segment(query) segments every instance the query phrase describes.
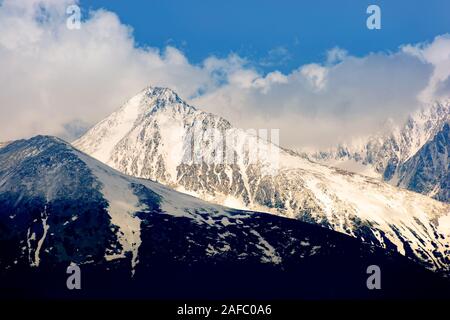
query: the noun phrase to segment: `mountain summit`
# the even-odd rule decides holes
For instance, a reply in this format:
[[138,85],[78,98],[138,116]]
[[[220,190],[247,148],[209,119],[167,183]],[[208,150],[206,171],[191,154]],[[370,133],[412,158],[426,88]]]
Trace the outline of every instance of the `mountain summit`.
[[[367,242],[386,248],[392,248],[434,270],[446,272],[450,270],[449,250],[450,236],[449,220],[450,206],[421,195],[392,186],[375,179],[319,164],[297,156],[262,137],[251,132],[235,128],[223,118],[191,107],[169,89],[147,88],[132,98],[117,111],[96,125],[72,145],[127,175],[155,180],[183,192],[191,194],[208,201],[236,208],[262,211],[317,224],[362,239]],[[252,146],[258,146],[258,158],[252,160]],[[224,161],[223,154],[231,155],[232,162]]]

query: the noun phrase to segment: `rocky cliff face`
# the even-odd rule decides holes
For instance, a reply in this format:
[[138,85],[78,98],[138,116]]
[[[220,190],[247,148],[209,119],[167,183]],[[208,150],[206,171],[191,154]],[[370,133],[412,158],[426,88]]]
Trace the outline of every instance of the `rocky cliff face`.
[[399,174],[398,185],[405,188],[429,195],[439,200],[448,202],[450,198],[450,124],[446,123],[440,131],[429,141],[412,157],[402,164],[399,169]]

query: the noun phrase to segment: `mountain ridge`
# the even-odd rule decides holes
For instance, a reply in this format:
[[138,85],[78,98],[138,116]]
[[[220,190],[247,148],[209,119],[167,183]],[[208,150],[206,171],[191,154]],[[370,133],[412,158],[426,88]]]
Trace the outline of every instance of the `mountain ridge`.
[[[367,175],[381,179],[393,185],[402,187],[409,186],[401,181],[399,175],[402,167],[409,159],[413,157],[430,141],[442,130],[444,126],[450,124],[450,100],[442,100],[423,107],[408,117],[404,124],[400,125],[393,124],[383,133],[376,134],[364,139],[346,144],[341,144],[334,148],[317,152],[307,153],[305,155],[312,160],[338,167],[343,167],[354,172],[360,172]],[[416,192],[426,193],[424,189],[416,188],[410,184],[409,189]],[[438,200],[449,202],[449,198],[440,196]],[[433,194],[427,195],[434,196]]]
[[449,183],[450,179],[450,123],[445,123],[442,129],[429,141],[412,157],[402,164],[399,169],[399,174],[398,185],[425,194],[432,196],[438,200],[450,202],[450,187]]
[[[162,89],[146,88],[119,109],[121,114],[114,113],[94,127],[72,145],[127,175],[151,179],[206,200],[233,207],[268,212],[313,223],[360,238],[368,242],[387,248],[395,248],[401,253],[426,265],[432,270],[447,270],[449,266],[448,255],[449,236],[444,220],[450,211],[449,206],[420,195],[391,186],[374,179],[316,163],[286,151],[268,141],[243,130],[234,128],[223,118],[192,108],[185,108],[186,103],[177,100],[173,102],[156,98]],[[208,130],[219,132],[221,136],[232,138],[220,142],[233,156],[233,163],[214,162],[216,156],[222,154],[222,150],[216,151],[214,137],[207,135]],[[254,162],[250,161],[251,153],[241,145],[256,145],[263,155]],[[168,104],[165,108],[153,108],[163,101]],[[197,137],[194,142],[186,137]],[[156,110],[149,113],[141,110]]]
[[[204,298],[264,299],[287,298],[307,299],[328,298],[364,298],[447,297],[450,286],[448,280],[430,272],[393,251],[365,244],[349,236],[299,221],[263,213],[235,210],[211,204],[153,182],[124,175],[79,151],[60,139],[46,136],[38,136],[30,139],[15,141],[0,151],[0,297],[8,299],[18,297],[71,299],[100,298]],[[74,263],[81,268],[82,290],[68,290],[65,286],[67,278],[66,267]],[[375,264],[382,269],[382,290],[367,290],[367,267]],[[136,227],[130,219],[139,222]]]

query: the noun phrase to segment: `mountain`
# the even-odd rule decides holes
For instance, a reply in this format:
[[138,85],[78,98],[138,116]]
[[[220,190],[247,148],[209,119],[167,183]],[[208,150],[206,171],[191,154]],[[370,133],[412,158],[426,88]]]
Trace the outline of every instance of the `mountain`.
[[199,110],[189,105],[170,89],[148,87],[132,98],[114,113],[96,125],[72,145],[123,173],[133,176],[154,180],[183,192],[194,195],[205,200],[232,207],[262,211],[317,224],[358,238],[368,243],[395,250],[433,270],[448,273],[450,265],[449,254],[449,220],[450,206],[421,195],[394,187],[375,179],[319,164],[303,158],[270,142],[254,133],[234,128],[229,122],[222,118]]
[[[449,202],[448,189],[440,193],[435,191],[442,187],[438,177],[432,177],[423,183],[428,184],[426,188],[420,186],[420,183],[406,183],[403,176],[413,174],[405,172],[405,168],[412,165],[403,166],[412,158],[417,155],[427,143],[431,141],[442,131],[444,126],[450,124],[450,101],[442,101],[423,108],[412,114],[402,126],[395,125],[391,123],[381,133],[346,144],[342,144],[335,148],[319,152],[315,152],[309,155],[312,160],[380,178],[396,186],[406,187],[410,190],[432,196],[439,200]],[[430,162],[425,165],[429,168],[434,166],[434,162]],[[440,172],[442,168],[434,168],[433,171]],[[435,185],[430,185],[430,180],[434,180]],[[427,160],[423,157],[422,162]],[[428,160],[433,160],[429,156]]]
[[[310,224],[269,214],[235,210],[207,203],[191,196],[174,191],[155,182],[126,176],[77,150],[67,143],[54,137],[38,136],[28,140],[15,141],[0,150],[0,293],[3,298],[183,298],[362,298],[449,297],[450,282],[399,255],[395,252],[363,243],[354,238]],[[66,268],[74,263],[81,267],[82,290],[69,291],[66,287]],[[368,290],[366,268],[374,264],[381,268],[382,290]]]
[[431,195],[435,198],[442,201],[450,201],[450,123],[445,123],[442,129],[429,141],[412,157],[399,166],[398,185],[421,193]]
[[10,142],[0,142],[0,148],[4,147]]

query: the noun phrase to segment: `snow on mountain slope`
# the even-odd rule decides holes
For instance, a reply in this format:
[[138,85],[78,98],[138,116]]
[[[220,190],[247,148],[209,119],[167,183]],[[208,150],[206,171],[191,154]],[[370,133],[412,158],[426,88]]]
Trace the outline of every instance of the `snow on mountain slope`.
[[[342,144],[335,148],[318,152],[309,153],[308,155],[311,159],[325,164],[347,169],[353,172],[359,173],[370,176],[381,178],[393,185],[400,186],[406,186],[400,180],[399,173],[401,166],[414,156],[427,142],[432,140],[435,136],[443,127],[446,123],[450,123],[450,101],[441,101],[432,104],[419,110],[411,115],[402,127],[392,123],[384,129],[385,133],[359,139],[348,144]],[[411,185],[408,189],[418,192],[422,192],[419,188],[415,188]]]
[[[0,150],[0,297],[10,298],[20,295],[30,298],[112,298],[217,298],[238,299],[299,298],[306,299],[329,298],[448,297],[450,282],[392,251],[363,243],[357,239],[311,224],[263,213],[235,210],[211,204],[148,180],[126,176],[81,152],[62,140],[52,137],[38,136],[27,140],[15,141]],[[374,263],[382,268],[383,290],[368,290],[366,268]],[[82,290],[66,290],[67,266],[75,263],[81,268]]]
[[446,123],[440,131],[418,151],[415,155],[399,166],[398,175],[398,185],[433,197],[442,201],[450,202],[450,123]]
[[[75,142],[74,146],[125,174],[154,180],[179,190],[219,204],[232,204],[238,207],[267,212],[318,224],[362,239],[368,242],[396,250],[434,270],[449,271],[449,235],[443,225],[450,214],[450,206],[421,195],[394,187],[374,179],[316,163],[300,157],[244,130],[233,128],[230,123],[222,118],[199,110],[186,104],[171,89],[159,88],[146,88],[109,117],[102,121]],[[234,161],[223,161],[225,153]],[[217,140],[212,132],[226,138]],[[257,157],[253,157],[257,147]]]
[[[58,199],[70,196],[82,199],[90,188],[98,189],[103,197],[107,202],[107,211],[109,215],[111,224],[115,227],[115,233],[118,243],[109,248],[106,246],[105,260],[112,260],[125,258],[127,254],[131,253],[131,264],[133,271],[138,261],[138,250],[141,243],[140,235],[141,221],[135,213],[150,210],[136,194],[133,183],[149,189],[162,197],[161,206],[162,211],[179,217],[184,216],[200,223],[211,223],[201,215],[206,212],[210,215],[218,214],[224,220],[230,212],[226,208],[203,202],[193,197],[177,192],[151,181],[129,177],[113,170],[104,164],[73,148],[68,143],[56,138],[39,136],[28,140],[15,142],[3,150],[4,154],[0,154],[0,195],[5,196],[11,193],[20,194],[18,202],[25,197],[41,198],[46,204]],[[41,215],[43,231],[40,237],[29,228],[27,234],[27,243],[31,265],[39,266],[40,255],[40,248],[47,235],[47,221],[48,215],[45,210]],[[233,218],[246,217],[245,213],[239,216],[235,214]],[[87,196],[94,199],[98,198],[99,194]],[[74,215],[69,220],[76,220],[79,215]],[[35,248],[30,244],[37,241]],[[9,218],[15,219],[16,215]],[[76,181],[81,178],[81,182]]]

